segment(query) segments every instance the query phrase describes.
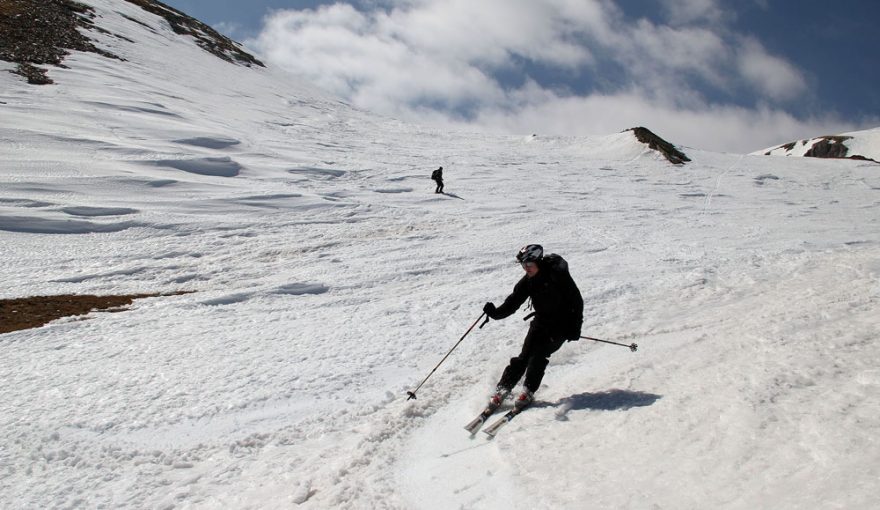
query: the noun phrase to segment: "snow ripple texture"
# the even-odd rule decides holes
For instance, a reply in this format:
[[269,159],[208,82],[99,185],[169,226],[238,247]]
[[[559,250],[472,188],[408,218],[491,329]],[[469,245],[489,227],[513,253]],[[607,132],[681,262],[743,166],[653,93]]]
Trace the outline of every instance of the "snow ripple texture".
[[[0,275],[3,297],[74,293],[194,293],[141,299],[124,313],[96,313],[0,336],[0,508],[387,508],[391,509],[674,508],[872,508],[876,503],[880,433],[878,319],[880,256],[880,179],[877,164],[688,152],[693,163],[675,168],[624,133],[592,138],[491,136],[414,127],[360,112],[277,71],[239,68],[213,58],[131,3],[90,0],[106,33],[94,37],[126,61],[76,53],[52,73],[57,85],[35,89],[9,73],[0,73]],[[639,345],[639,352],[585,341],[567,344],[553,357],[536,403],[490,441],[470,439],[462,427],[479,411],[509,357],[516,354],[526,328],[519,315],[473,331],[411,401],[405,399],[477,317],[484,302],[502,300],[522,273],[512,258],[520,246],[534,241],[565,256],[586,300],[584,334]],[[429,171],[443,164],[448,195],[434,194]]]

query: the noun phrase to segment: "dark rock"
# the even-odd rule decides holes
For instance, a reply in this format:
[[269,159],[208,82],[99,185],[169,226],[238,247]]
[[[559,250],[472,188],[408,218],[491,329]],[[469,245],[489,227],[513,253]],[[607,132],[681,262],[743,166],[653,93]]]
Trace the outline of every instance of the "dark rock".
[[120,58],[96,47],[79,29],[92,30],[96,29],[93,23],[94,14],[92,7],[70,0],[0,0],[0,59],[20,64],[14,72],[26,78],[30,84],[53,84],[46,71],[36,65],[50,65],[61,66],[62,60],[69,54],[69,50],[97,53],[109,58]]
[[[32,84],[52,84],[46,69],[38,66],[52,65],[63,67],[62,61],[72,50],[96,53],[108,58],[123,60],[119,57],[95,46],[85,33],[92,31],[109,34],[106,30],[94,24],[95,13],[93,7],[71,0],[0,0],[0,59],[18,64],[17,70],[11,71],[24,77]],[[176,33],[193,37],[199,46],[228,62],[249,66],[264,66],[261,62],[237,46],[234,42],[218,33],[210,27],[174,9],[154,0],[126,0],[166,19]],[[135,43],[126,37],[114,35],[120,39]]]
[[[843,159],[851,159],[877,162],[876,160],[855,154],[849,155],[849,149],[844,142],[853,138],[852,136],[836,135],[821,136],[818,141],[814,142],[810,148],[804,153],[804,157]],[[799,143],[806,145],[809,141],[803,140],[799,142],[793,142],[782,145],[765,153],[765,155],[771,155],[774,150],[782,149],[789,153]]]
[[843,158],[847,157],[848,147],[843,144],[844,141],[853,138],[846,136],[825,136],[813,144],[811,148],[804,154],[804,157],[831,158]]
[[678,150],[675,146],[661,138],[650,130],[644,127],[635,127],[626,131],[632,131],[639,141],[646,144],[651,149],[658,151],[670,162],[677,165],[691,161],[684,153]]
[[265,67],[263,63],[242,49],[232,40],[220,34],[208,25],[156,0],[126,0],[131,3],[139,6],[146,11],[164,18],[169,24],[175,33],[193,37],[199,46],[218,57],[232,63],[244,65],[249,67],[253,65],[261,67]]

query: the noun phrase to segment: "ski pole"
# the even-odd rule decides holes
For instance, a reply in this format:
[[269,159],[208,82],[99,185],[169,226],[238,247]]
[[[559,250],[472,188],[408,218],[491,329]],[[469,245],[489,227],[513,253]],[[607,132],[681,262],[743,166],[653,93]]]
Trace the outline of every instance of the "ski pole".
[[629,345],[624,344],[606,340],[584,336],[580,336],[581,339],[586,339],[598,342],[601,342],[616,345],[627,347],[633,352],[636,352],[638,347],[637,344],[633,343]]
[[407,400],[416,399],[416,393],[421,387],[433,374],[437,369],[458,346],[463,340],[472,330],[483,317],[485,315],[485,311],[470,327],[459,340],[441,360],[428,375],[418,386],[415,390],[406,392],[409,396]]

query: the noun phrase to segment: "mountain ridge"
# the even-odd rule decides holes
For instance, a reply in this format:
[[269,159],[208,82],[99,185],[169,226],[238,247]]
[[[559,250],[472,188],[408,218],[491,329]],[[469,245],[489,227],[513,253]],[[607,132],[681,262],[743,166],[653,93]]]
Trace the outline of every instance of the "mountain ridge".
[[792,156],[801,157],[860,160],[880,163],[880,128],[864,130],[833,135],[827,135],[795,141],[754,152],[753,155],[778,156]]
[[[17,63],[19,67],[13,72],[26,78],[30,84],[45,85],[54,83],[48,75],[48,69],[38,66],[64,67],[63,60],[73,51],[91,52],[109,58],[122,60],[118,55],[96,46],[83,32],[100,32],[124,39],[125,37],[108,32],[97,23],[95,10],[91,5],[73,0],[0,0],[0,60]],[[152,14],[161,17],[176,34],[189,36],[204,50],[228,62],[240,65],[266,67],[263,63],[241,48],[239,44],[220,34],[209,26],[157,0],[124,0]],[[126,18],[151,30],[150,24],[132,17]]]

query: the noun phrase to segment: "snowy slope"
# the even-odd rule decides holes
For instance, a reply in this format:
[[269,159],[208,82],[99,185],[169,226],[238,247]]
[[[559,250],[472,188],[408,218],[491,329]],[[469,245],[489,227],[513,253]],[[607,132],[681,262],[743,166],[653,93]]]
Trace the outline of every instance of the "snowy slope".
[[765,149],[754,153],[756,155],[760,154],[778,156],[805,156],[818,144],[841,145],[846,148],[845,153],[847,157],[859,157],[877,161],[880,160],[880,128],[844,133],[840,135],[818,137],[806,140],[801,140],[780,146]]
[[[130,40],[96,34],[99,43],[127,61],[76,53],[51,74],[57,85],[34,88],[8,72],[0,75],[0,276],[3,298],[45,294],[195,291],[190,294],[138,300],[128,312],[57,321],[45,327],[0,335],[0,506],[7,508],[623,508],[874,508],[880,473],[878,306],[880,299],[880,176],[877,164],[861,161],[763,157],[688,151],[693,163],[674,167],[624,133],[592,138],[503,137],[419,128],[358,111],[275,70],[233,66],[209,55],[156,18],[125,2],[87,0],[101,17],[95,23]],[[473,331],[410,402],[405,398],[479,316],[483,302],[503,300],[521,274],[512,254],[531,241],[565,256],[586,300],[584,334],[639,345],[639,351],[584,341],[568,344],[553,357],[536,404],[490,441],[468,437],[462,427],[478,410],[525,333],[524,313]],[[429,171],[443,164],[448,195],[434,195]]]

